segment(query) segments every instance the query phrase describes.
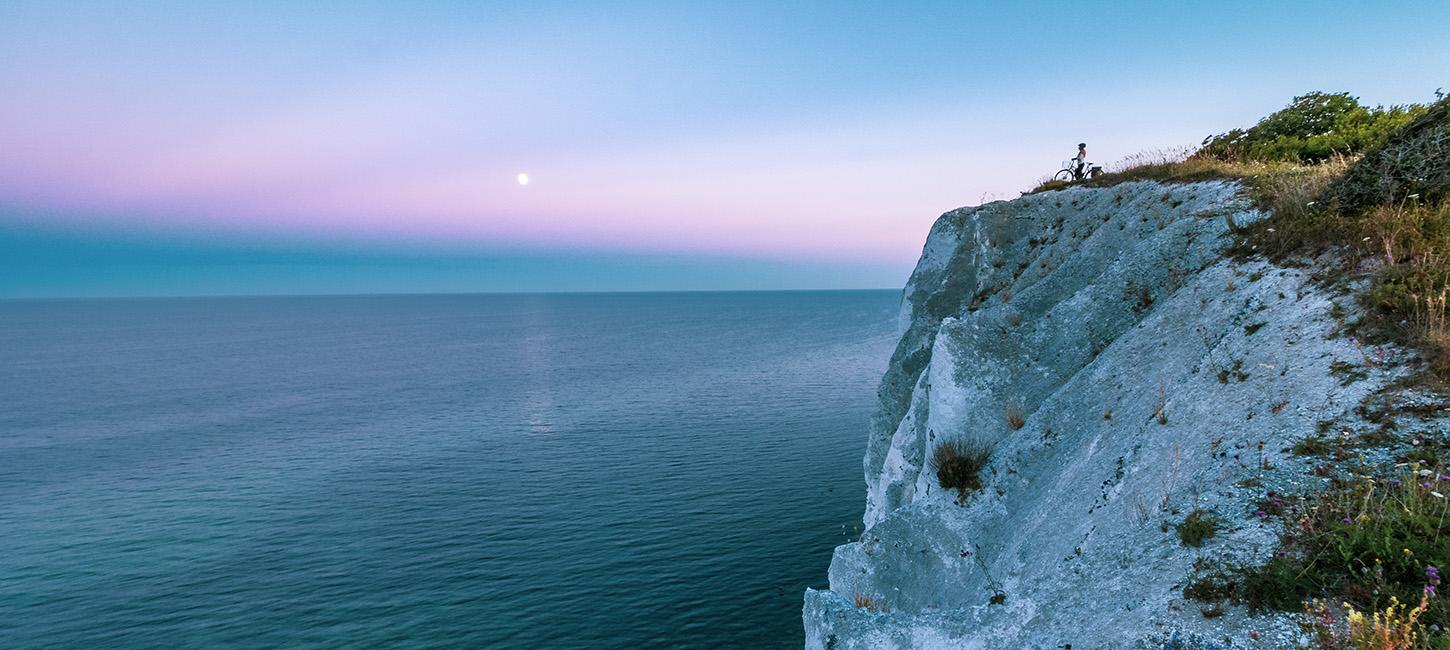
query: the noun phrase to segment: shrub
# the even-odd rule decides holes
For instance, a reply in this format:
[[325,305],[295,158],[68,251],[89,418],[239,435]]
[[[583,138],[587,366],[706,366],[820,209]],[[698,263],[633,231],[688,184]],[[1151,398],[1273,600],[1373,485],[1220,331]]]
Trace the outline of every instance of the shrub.
[[957,505],[964,504],[967,494],[981,489],[983,487],[980,474],[990,458],[990,449],[984,445],[955,440],[938,443],[933,452],[932,459],[939,485],[944,489],[958,491]]
[[1218,521],[1212,514],[1202,510],[1195,509],[1176,526],[1182,545],[1196,547],[1202,546],[1203,541],[1214,536],[1217,531]]
[[1338,155],[1351,155],[1361,153],[1377,145],[1425,111],[1422,105],[1365,108],[1350,94],[1314,92],[1294,98],[1288,106],[1266,117],[1249,129],[1236,129],[1206,139],[1195,157],[1228,161],[1276,161],[1306,163],[1317,163]]
[[1336,189],[1334,197],[1340,207],[1348,211],[1362,210],[1378,204],[1399,202],[1412,194],[1419,194],[1422,201],[1436,201],[1450,197],[1450,123],[1450,97],[1442,97],[1438,101],[1420,112],[1416,118],[1367,153],[1350,168]]

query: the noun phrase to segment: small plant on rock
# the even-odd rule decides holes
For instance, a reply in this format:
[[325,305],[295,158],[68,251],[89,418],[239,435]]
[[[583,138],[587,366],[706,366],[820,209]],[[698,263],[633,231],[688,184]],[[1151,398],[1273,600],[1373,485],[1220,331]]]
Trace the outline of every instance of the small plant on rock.
[[1200,547],[1206,539],[1213,537],[1217,533],[1218,520],[1211,514],[1202,510],[1194,510],[1180,523],[1176,526],[1181,542],[1185,546]]
[[864,609],[871,612],[881,612],[886,611],[886,605],[884,600],[868,593],[856,592],[854,598],[854,606],[859,609]]
[[957,505],[964,505],[968,492],[973,492],[982,489],[981,472],[990,458],[990,449],[984,445],[956,440],[940,442],[934,449],[932,458],[939,484],[944,489],[958,491]]
[[1013,430],[1020,430],[1025,424],[1025,416],[1023,411],[1023,407],[1020,401],[1014,401],[1008,403],[1005,409],[1005,416],[1008,426]]

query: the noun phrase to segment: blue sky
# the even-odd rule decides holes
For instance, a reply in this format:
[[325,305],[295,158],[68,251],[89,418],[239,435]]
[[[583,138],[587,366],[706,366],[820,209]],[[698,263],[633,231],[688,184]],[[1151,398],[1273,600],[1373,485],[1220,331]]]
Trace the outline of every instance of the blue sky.
[[898,287],[904,282],[934,216],[951,208],[1011,196],[1031,186],[1086,140],[1095,161],[1108,164],[1143,150],[1195,144],[1206,135],[1249,124],[1308,90],[1350,91],[1369,103],[1423,102],[1448,85],[1450,2],[981,3],[545,3],[21,2],[0,6],[0,268],[0,297],[129,295]]

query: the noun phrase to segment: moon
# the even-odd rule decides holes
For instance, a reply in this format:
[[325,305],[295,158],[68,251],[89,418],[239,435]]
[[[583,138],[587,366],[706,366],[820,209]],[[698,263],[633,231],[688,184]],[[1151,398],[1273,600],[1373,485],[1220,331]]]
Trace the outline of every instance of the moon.
[[523,186],[527,186],[530,181],[530,176],[526,173],[519,173],[517,176],[517,181],[518,185]]

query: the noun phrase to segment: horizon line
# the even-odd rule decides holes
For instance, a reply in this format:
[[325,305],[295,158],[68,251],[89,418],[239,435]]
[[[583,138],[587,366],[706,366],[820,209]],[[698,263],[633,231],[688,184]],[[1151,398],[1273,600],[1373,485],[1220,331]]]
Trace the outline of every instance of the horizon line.
[[89,296],[47,296],[13,297],[0,296],[0,303],[83,301],[108,301],[244,299],[304,298],[419,297],[508,296],[626,295],[673,294],[779,293],[832,293],[889,291],[900,292],[904,288],[802,288],[780,289],[700,289],[678,290],[586,290],[564,291],[487,291],[463,292],[305,293],[249,294],[204,294]]

